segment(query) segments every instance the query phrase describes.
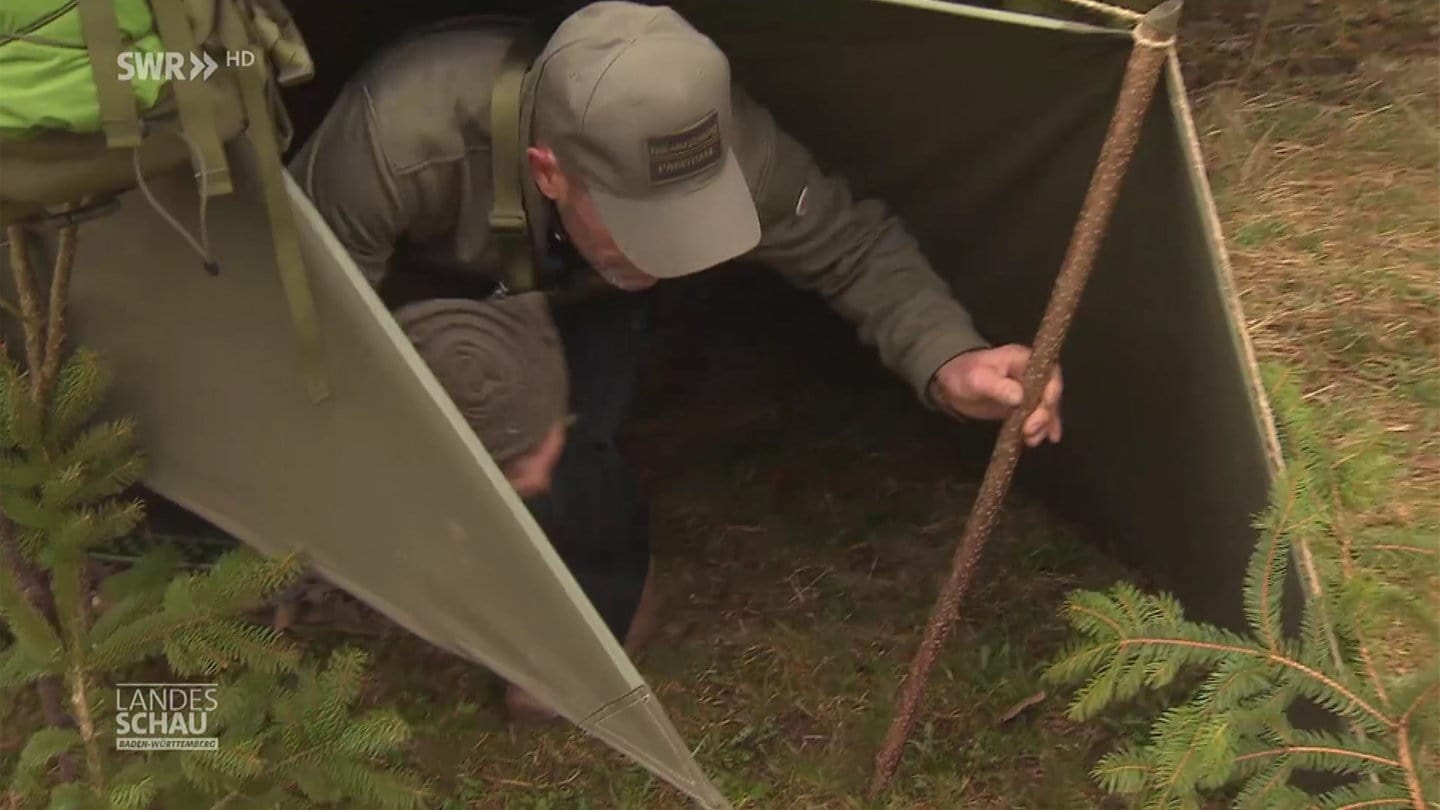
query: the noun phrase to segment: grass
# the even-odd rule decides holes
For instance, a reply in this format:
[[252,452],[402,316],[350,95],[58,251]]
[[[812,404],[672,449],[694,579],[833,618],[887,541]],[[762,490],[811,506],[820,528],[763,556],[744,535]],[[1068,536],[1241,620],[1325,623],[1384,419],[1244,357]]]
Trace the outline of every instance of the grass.
[[[1324,411],[1333,427],[1329,436],[1343,454],[1356,450],[1357,432],[1346,427],[1362,421],[1376,422],[1405,470],[1393,497],[1378,514],[1349,516],[1363,523],[1389,522],[1419,531],[1440,531],[1440,289],[1436,284],[1440,263],[1440,135],[1433,123],[1440,111],[1440,90],[1434,80],[1440,61],[1432,55],[1387,60],[1379,55],[1355,73],[1283,82],[1260,90],[1220,87],[1203,102],[1198,122],[1215,182],[1216,199],[1230,236],[1230,252],[1252,339],[1262,361],[1282,364],[1298,377],[1309,402]],[[1434,579],[1435,565],[1394,574]]]

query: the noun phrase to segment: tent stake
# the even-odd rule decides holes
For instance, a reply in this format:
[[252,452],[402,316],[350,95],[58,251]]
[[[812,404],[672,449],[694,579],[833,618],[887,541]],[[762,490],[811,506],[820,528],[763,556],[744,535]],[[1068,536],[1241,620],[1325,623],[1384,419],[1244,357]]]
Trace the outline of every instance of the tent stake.
[[1133,30],[1134,46],[1125,70],[1118,101],[1068,248],[1034,342],[1034,351],[1023,376],[1024,402],[1003,423],[979,493],[954,556],[951,571],[940,592],[921,643],[903,683],[896,713],[877,759],[870,789],[871,798],[877,798],[887,787],[896,770],[910,734],[934,663],[957,617],[960,602],[968,588],[987,537],[1012,480],[1022,446],[1022,430],[1025,419],[1037,407],[1046,381],[1052,372],[1105,231],[1159,75],[1176,33],[1182,0],[1169,0],[1141,18]]

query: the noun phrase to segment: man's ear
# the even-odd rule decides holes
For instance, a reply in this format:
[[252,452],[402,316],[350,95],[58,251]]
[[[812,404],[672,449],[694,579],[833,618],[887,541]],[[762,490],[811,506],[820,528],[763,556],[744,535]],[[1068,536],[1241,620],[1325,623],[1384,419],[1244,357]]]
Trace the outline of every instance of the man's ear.
[[546,146],[534,146],[527,148],[526,155],[532,178],[543,195],[552,200],[559,201],[563,200],[567,194],[568,184],[564,174],[553,151]]

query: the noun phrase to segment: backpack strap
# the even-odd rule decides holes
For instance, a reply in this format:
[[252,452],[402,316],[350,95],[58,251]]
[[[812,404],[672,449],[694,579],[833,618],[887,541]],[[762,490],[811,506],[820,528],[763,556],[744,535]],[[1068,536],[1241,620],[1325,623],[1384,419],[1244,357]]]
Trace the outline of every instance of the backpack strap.
[[520,109],[523,81],[532,59],[533,43],[527,31],[521,30],[510,44],[492,88],[491,106],[492,205],[489,224],[500,254],[501,268],[508,293],[518,293],[532,291],[536,285],[528,218],[523,206],[521,162],[524,146],[522,137]]
[[117,70],[118,56],[121,51],[121,31],[113,0],[78,0],[76,5],[84,44],[87,52],[96,91],[101,123],[108,148],[135,148],[141,145],[141,130],[133,90],[120,80]]
[[[227,161],[217,128],[214,111],[202,87],[196,82],[180,80],[169,83],[175,97],[182,129],[195,153],[197,177],[201,178],[201,193],[207,196],[229,194],[233,188]],[[191,25],[180,0],[150,0],[158,32],[167,49],[194,56],[200,53]],[[109,4],[114,0],[88,0]]]
[[294,211],[287,194],[284,180],[285,170],[277,138],[278,132],[267,95],[268,54],[258,47],[252,47],[247,28],[231,2],[220,2],[222,45],[229,51],[252,50],[257,57],[250,65],[237,68],[239,85],[247,118],[246,135],[257,155],[260,182],[273,240],[276,264],[300,345],[301,362],[312,401],[317,404],[328,398],[330,392],[324,362],[324,354],[317,312],[301,249]]

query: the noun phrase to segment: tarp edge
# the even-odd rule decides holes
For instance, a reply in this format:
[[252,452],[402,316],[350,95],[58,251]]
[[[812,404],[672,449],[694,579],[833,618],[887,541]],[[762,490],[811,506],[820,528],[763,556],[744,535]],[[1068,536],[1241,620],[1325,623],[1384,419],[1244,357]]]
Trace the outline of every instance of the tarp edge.
[[[416,377],[443,409],[446,418],[468,450],[481,464],[517,522],[522,525],[567,591],[580,607],[586,622],[618,661],[623,661],[626,677],[642,684],[643,679],[601,618],[517,494],[508,486],[498,466],[401,329],[384,310],[377,295],[362,296],[379,325],[397,348]],[[284,179],[289,198],[297,216],[306,222],[336,256],[349,256],[294,179],[286,172]],[[363,284],[358,268],[351,266],[348,274],[353,286]]]
[[1216,277],[1230,334],[1243,361],[1242,373],[1250,393],[1248,398],[1256,420],[1261,426],[1267,462],[1272,475],[1278,475],[1285,467],[1272,409],[1260,375],[1257,355],[1245,321],[1242,302],[1235,281],[1222,224],[1205,167],[1204,158],[1177,53],[1172,47],[1168,56],[1166,75],[1174,114],[1179,123],[1186,168],[1191,180],[1191,188],[1201,211],[1209,248],[1217,272]]
[[1087,35],[1101,35],[1127,39],[1131,36],[1128,30],[1114,29],[1034,14],[973,6],[960,2],[952,2],[945,0],[870,0],[875,2],[908,7],[920,10],[943,13],[1049,30],[1058,30]]

